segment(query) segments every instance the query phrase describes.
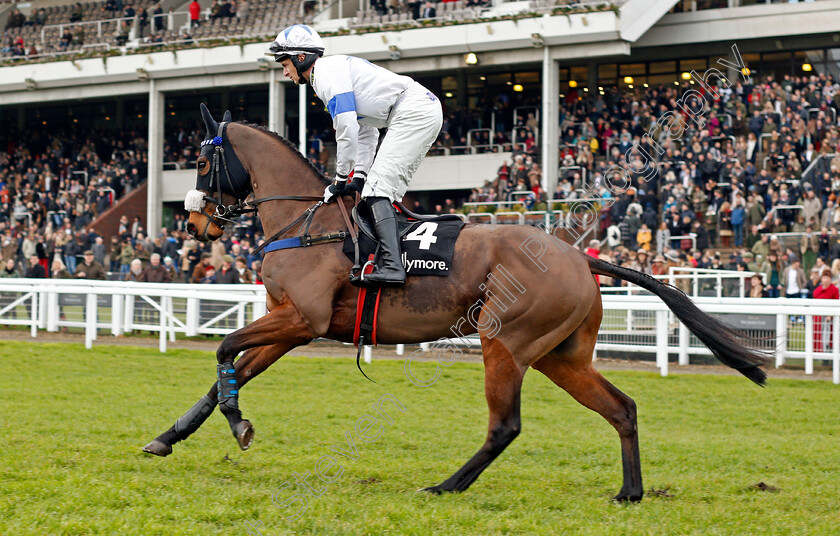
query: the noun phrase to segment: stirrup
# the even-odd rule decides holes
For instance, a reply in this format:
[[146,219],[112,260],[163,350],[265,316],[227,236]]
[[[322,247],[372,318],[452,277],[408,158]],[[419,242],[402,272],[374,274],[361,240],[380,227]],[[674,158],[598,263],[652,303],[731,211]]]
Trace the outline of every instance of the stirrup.
[[[374,260],[369,260],[362,266],[361,270],[355,267],[350,271],[349,278],[351,284],[355,286],[369,286],[364,279],[365,271],[369,265],[373,265],[375,269]],[[354,269],[358,269],[358,273],[354,273]]]

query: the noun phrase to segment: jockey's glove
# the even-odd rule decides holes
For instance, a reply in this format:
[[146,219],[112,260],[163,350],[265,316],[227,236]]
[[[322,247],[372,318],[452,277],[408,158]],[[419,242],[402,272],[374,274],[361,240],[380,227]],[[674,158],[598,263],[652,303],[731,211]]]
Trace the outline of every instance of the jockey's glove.
[[352,195],[356,192],[361,193],[365,183],[366,173],[360,172],[356,174],[352,173],[349,175],[354,179],[348,186],[348,177],[337,176],[333,184],[326,187],[324,193],[324,202],[329,203],[339,196],[348,195]]
[[347,178],[339,178],[337,177],[334,182],[334,183],[326,187],[324,193],[324,203],[330,203],[335,197],[343,195],[347,189]]

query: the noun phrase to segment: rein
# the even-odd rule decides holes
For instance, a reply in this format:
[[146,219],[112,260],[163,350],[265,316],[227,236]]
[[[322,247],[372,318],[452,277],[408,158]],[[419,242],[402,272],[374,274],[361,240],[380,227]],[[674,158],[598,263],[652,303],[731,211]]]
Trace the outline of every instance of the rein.
[[[215,203],[215,212],[211,216],[204,207],[200,212],[220,228],[224,228],[224,222],[235,224],[234,219],[247,213],[257,213],[260,204],[270,201],[317,201],[317,203],[307,209],[293,221],[275,233],[254,250],[253,255],[265,249],[271,251],[343,241],[347,236],[351,236],[354,245],[356,262],[351,270],[351,274],[361,270],[359,259],[358,233],[349,216],[341,198],[335,199],[348,229],[319,235],[309,235],[308,231],[316,211],[324,204],[322,196],[298,195],[275,195],[249,201],[241,199],[234,205],[223,205],[222,200],[222,172],[226,179],[231,192],[235,190],[222,145],[224,129],[227,122],[221,122],[218,127],[217,136],[209,140],[205,140],[202,145],[214,144],[209,183],[211,193],[215,189],[217,198],[205,195],[203,200]],[[302,232],[298,236],[290,239],[278,240],[287,232],[303,222]],[[355,200],[358,202],[358,192]]]

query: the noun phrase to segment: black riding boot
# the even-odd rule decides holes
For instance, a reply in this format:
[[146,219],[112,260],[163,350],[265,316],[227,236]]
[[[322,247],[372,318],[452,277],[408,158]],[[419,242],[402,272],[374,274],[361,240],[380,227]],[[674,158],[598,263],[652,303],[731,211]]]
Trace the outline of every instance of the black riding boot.
[[383,197],[370,197],[366,199],[374,221],[375,231],[380,244],[381,267],[377,266],[372,273],[364,276],[364,283],[372,285],[389,285],[398,286],[404,284],[406,280],[406,273],[400,257],[401,252],[395,215],[393,207],[388,199]]

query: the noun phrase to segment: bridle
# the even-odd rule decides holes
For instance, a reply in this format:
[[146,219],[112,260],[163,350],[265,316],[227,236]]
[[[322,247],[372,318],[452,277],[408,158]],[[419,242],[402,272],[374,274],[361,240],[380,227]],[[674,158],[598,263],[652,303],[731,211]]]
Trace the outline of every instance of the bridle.
[[[265,202],[278,200],[289,201],[317,201],[293,221],[270,237],[254,250],[253,254],[258,253],[291,229],[303,222],[302,234],[305,238],[298,247],[343,240],[350,235],[353,239],[354,245],[358,250],[357,235],[343,202],[337,198],[336,203],[340,209],[348,229],[317,236],[309,236],[308,231],[315,213],[324,203],[322,196],[300,195],[276,195],[250,200],[245,199],[251,192],[250,187],[244,198],[238,193],[229,169],[224,147],[224,132],[228,122],[219,123],[216,137],[201,142],[201,147],[208,145],[214,146],[209,175],[209,190],[212,195],[204,195],[203,200],[215,203],[215,212],[211,215],[204,205],[200,212],[208,218],[205,231],[211,222],[221,229],[225,229],[225,222],[235,225],[234,219],[248,213],[257,213],[259,205]],[[222,175],[231,194],[237,197],[237,203],[225,206],[222,201]],[[212,197],[215,190],[216,198]]]

